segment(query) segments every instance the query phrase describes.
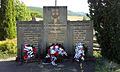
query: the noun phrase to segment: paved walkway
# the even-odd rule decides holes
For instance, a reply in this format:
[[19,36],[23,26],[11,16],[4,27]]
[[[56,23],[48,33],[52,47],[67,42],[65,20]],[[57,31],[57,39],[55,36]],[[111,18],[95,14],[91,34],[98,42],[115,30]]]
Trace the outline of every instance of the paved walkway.
[[[7,61],[9,60],[5,61],[0,61],[0,72],[81,72],[83,71],[81,71],[80,66],[78,62],[72,62],[69,60],[64,60],[64,62],[62,63],[58,63],[58,65],[57,66],[53,66],[50,64],[43,64],[42,62],[40,63],[34,62],[36,63],[27,63],[20,65],[13,60],[9,61],[11,60]],[[85,63],[84,64],[84,71],[83,72],[95,72],[94,70],[95,66],[95,62],[89,61]]]

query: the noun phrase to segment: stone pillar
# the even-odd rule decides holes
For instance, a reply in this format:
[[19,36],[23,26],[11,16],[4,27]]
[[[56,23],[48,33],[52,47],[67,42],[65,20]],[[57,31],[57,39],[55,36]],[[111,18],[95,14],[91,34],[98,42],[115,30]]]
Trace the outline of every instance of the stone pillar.
[[46,47],[51,44],[54,43],[58,43],[62,44],[66,49],[67,47],[66,48],[67,44],[67,7],[65,6],[45,6],[43,9],[43,16],[44,30],[44,34],[45,38],[44,39],[44,43],[45,47]]

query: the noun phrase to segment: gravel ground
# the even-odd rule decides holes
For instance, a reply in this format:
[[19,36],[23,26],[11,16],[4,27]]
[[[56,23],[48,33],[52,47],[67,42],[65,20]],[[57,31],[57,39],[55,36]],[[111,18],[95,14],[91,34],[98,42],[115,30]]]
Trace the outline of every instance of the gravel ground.
[[41,62],[42,63],[33,62],[35,63],[28,63],[20,64],[16,62],[15,61],[15,57],[13,58],[6,59],[4,60],[0,60],[0,72],[96,72],[94,71],[95,69],[95,62],[91,61],[88,61],[84,63],[84,66],[83,71],[80,67],[80,64],[77,62],[73,62],[70,60],[65,60],[61,63],[57,63],[58,65],[57,66],[53,66],[50,64],[45,64]]

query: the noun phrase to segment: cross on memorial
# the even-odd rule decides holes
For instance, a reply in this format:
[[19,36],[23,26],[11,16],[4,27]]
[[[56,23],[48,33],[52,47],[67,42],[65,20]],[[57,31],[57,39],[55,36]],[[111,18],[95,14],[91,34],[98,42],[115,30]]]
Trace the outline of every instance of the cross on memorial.
[[57,6],[57,0],[55,0],[55,6]]

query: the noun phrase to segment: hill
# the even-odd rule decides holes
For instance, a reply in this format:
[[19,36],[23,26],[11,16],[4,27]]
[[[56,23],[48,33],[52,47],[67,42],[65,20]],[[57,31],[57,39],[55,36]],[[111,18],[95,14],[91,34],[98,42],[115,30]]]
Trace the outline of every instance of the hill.
[[86,16],[86,13],[82,12],[75,12],[68,10],[68,16]]
[[43,8],[37,7],[33,7],[29,6],[28,8],[32,11],[37,11],[35,12],[43,13]]
[[[70,10],[68,10],[68,16],[86,16],[86,13],[82,12],[74,12]],[[39,13],[43,16],[43,8],[37,7],[33,7],[29,6],[28,8],[32,11],[34,12],[38,12]]]

